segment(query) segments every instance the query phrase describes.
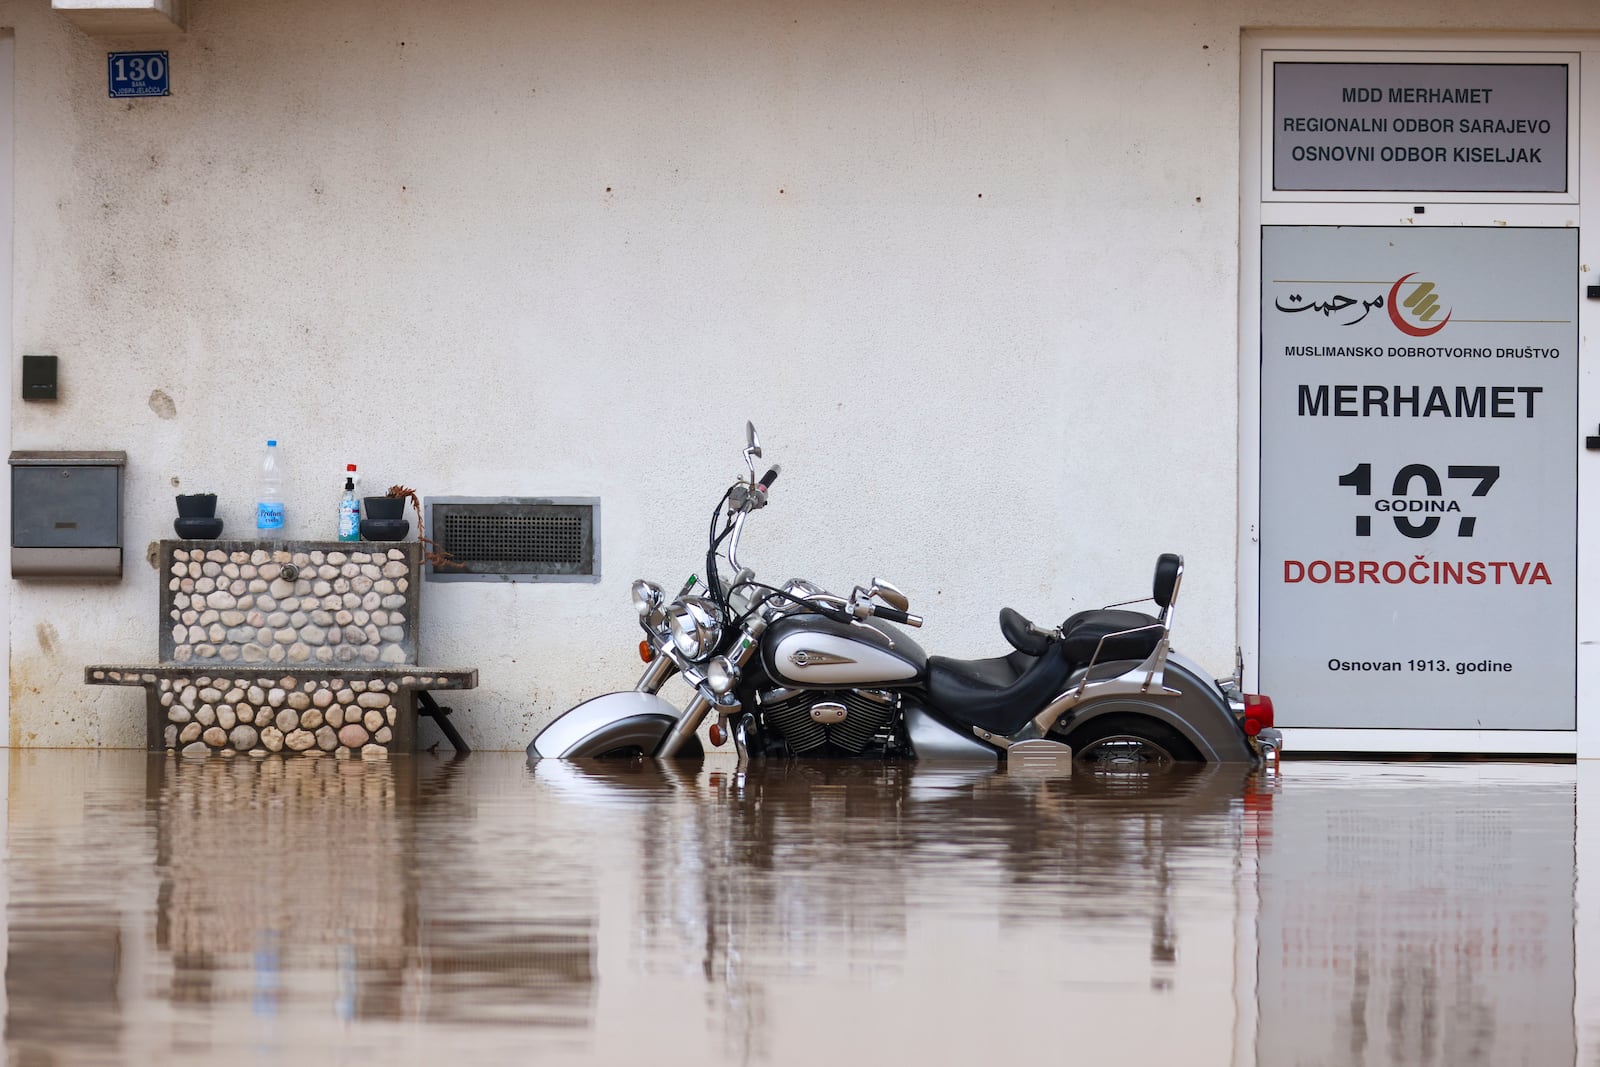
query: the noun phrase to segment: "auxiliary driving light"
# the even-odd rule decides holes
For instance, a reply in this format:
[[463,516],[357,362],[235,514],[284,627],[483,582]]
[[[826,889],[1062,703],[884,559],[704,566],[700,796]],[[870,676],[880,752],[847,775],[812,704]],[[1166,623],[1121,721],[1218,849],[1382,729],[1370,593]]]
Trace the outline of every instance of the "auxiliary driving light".
[[737,671],[726,656],[720,655],[710,660],[705,669],[707,684],[719,697],[731,691],[737,679]]
[[664,592],[660,586],[643,579],[638,579],[631,586],[631,599],[636,611],[641,618],[646,617],[661,606],[664,600]]

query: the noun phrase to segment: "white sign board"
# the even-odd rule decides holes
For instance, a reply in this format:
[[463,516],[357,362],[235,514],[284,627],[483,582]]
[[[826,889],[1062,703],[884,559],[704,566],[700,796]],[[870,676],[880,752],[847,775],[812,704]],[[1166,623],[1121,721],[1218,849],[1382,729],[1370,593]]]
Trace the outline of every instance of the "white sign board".
[[1309,727],[1570,730],[1575,728],[1576,539],[1577,233],[1574,229],[1269,226],[1262,229],[1261,380],[1260,687],[1275,698],[1280,725]]
[[1568,67],[1564,64],[1274,62],[1273,66],[1272,187],[1277,190],[1368,190],[1475,192],[1566,192],[1568,183]]

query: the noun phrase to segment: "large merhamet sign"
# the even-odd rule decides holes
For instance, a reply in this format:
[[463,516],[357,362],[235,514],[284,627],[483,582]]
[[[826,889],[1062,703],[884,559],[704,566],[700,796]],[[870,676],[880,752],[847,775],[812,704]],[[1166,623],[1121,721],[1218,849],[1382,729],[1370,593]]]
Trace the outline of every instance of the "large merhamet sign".
[[1575,728],[1577,295],[1578,247],[1576,229],[1269,226],[1262,229],[1260,611],[1262,688],[1279,699],[1286,725],[1358,728],[1569,730]]

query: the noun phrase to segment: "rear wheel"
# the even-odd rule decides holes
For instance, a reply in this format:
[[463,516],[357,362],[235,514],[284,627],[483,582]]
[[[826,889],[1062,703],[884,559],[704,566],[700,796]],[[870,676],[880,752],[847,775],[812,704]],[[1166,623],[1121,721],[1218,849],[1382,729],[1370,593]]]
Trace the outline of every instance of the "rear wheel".
[[1119,771],[1140,771],[1170,766],[1176,763],[1200,762],[1202,758],[1192,744],[1176,729],[1153,718],[1136,714],[1111,714],[1098,717],[1069,733],[1063,740],[1073,748],[1074,761],[1100,769]]

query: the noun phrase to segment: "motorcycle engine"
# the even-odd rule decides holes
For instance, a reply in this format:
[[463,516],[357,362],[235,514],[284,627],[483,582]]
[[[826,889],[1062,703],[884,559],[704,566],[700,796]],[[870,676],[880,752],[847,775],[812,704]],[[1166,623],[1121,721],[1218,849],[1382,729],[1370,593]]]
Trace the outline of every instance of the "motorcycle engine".
[[758,693],[758,702],[768,728],[781,735],[792,755],[799,755],[829,748],[848,755],[858,754],[893,723],[899,700],[894,693],[875,690],[855,690],[824,692],[794,689],[772,689]]

